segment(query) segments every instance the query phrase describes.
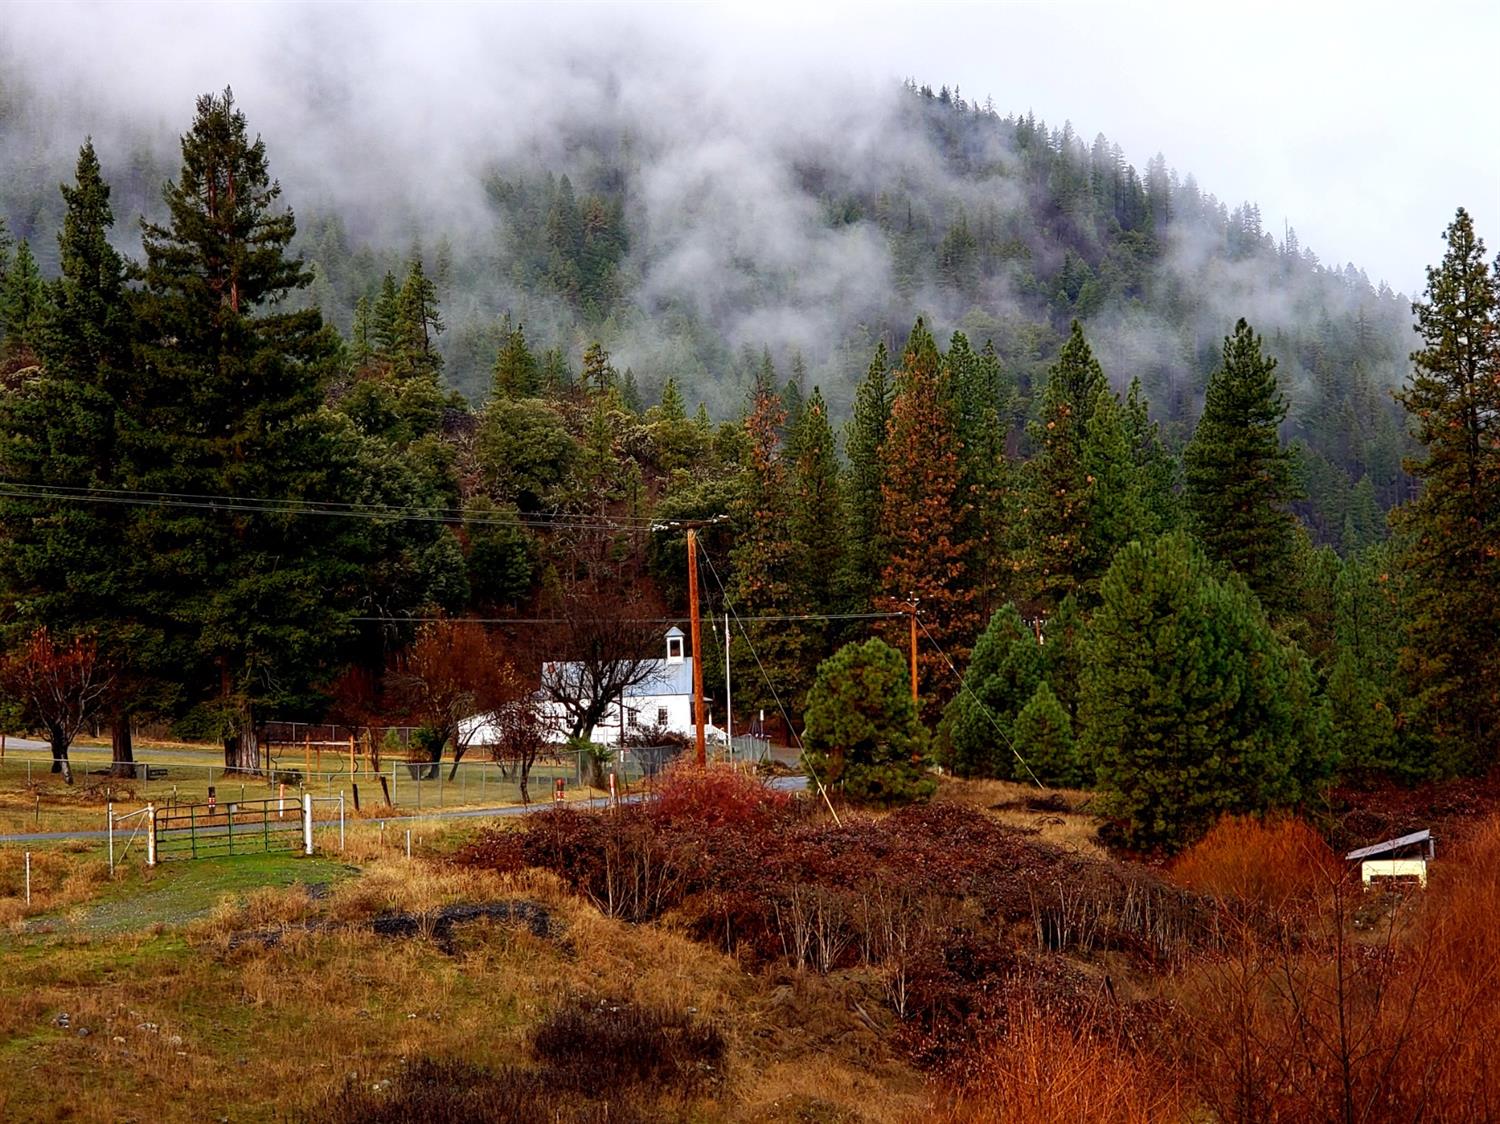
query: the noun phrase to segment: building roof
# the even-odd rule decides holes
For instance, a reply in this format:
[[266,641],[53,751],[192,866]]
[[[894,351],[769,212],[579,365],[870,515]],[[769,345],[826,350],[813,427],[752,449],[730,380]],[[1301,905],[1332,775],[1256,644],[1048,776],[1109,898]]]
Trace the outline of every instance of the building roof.
[[1346,861],[1355,861],[1370,858],[1419,844],[1428,842],[1431,838],[1431,830],[1426,829],[1419,831],[1351,851],[1346,854]]
[[[673,695],[691,695],[693,687],[693,657],[686,657],[679,661],[660,659],[641,662],[652,665],[652,669],[648,676],[624,693],[624,701]],[[543,665],[544,680],[555,676],[563,683],[578,684],[581,678],[576,670],[581,665],[564,662],[550,662]]]

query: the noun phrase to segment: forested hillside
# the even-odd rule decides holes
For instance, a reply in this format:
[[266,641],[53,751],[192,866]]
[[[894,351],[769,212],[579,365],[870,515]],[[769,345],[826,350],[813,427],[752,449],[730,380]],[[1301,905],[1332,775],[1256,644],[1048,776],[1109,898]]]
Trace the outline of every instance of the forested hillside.
[[[300,225],[273,173],[275,157],[227,92],[203,97],[133,250],[114,172],[85,141],[56,203],[37,204],[7,242],[0,296],[0,579],[5,589],[0,691],[13,716],[49,733],[60,764],[83,721],[103,714],[126,762],[132,725],[148,718],[223,743],[230,766],[258,770],[265,722],[303,717],[419,727],[421,751],[460,757],[459,718],[528,705],[543,659],[584,660],[598,687],[571,718],[584,737],[687,604],[684,535],[697,527],[706,609],[738,618],[730,649],[739,713],[765,708],[847,794],[883,803],[922,797],[924,764],[1045,784],[1097,783],[1130,843],[1176,847],[1227,813],[1312,802],[1336,775],[1457,773],[1489,767],[1497,755],[1500,481],[1497,276],[1467,212],[1459,209],[1415,314],[1417,353],[1403,359],[1410,323],[1397,298],[1265,236],[1253,206],[1230,211],[1155,162],[1142,181],[1111,147],[910,88],[873,179],[826,155],[795,164],[811,243],[736,248],[729,228],[731,269],[662,239],[650,193],[651,146],[608,131],[573,150],[576,175],[498,170],[486,185],[494,231],[401,254],[353,245],[334,213]],[[698,653],[716,696],[726,656],[716,624]],[[915,706],[897,652],[918,632]],[[747,184],[742,213],[766,202]]]
[[[848,417],[856,384],[877,341],[896,351],[918,313],[942,339],[958,329],[978,346],[991,341],[1016,393],[1008,408],[1021,445],[1043,375],[1078,318],[1117,390],[1137,377],[1171,448],[1186,442],[1225,331],[1243,314],[1263,333],[1292,404],[1283,434],[1301,447],[1302,512],[1317,540],[1352,549],[1379,537],[1380,513],[1409,496],[1400,412],[1391,399],[1412,345],[1407,301],[1351,266],[1324,265],[1279,221],[1272,231],[1254,202],[1230,207],[1157,156],[1138,172],[1110,140],[975,104],[952,92],[913,84],[840,113],[811,113],[803,132],[764,137],[728,109],[696,111],[719,140],[701,147],[624,102],[605,116],[561,115],[549,135],[500,142],[475,183],[445,183],[415,202],[393,186],[382,201],[377,168],[323,168],[297,136],[266,135],[270,145],[299,157],[282,184],[300,222],[294,250],[304,255],[313,279],[293,302],[314,305],[347,336],[354,332],[361,299],[373,310],[387,274],[398,281],[420,259],[447,327],[435,340],[445,382],[477,406],[487,393],[496,356],[513,327],[524,326],[530,347],[575,378],[589,343],[601,342],[644,403],[655,402],[670,376],[691,408],[702,400],[717,419],[740,411],[766,353],[781,373],[821,388],[835,423]],[[26,87],[20,70],[0,81],[0,212],[48,277],[56,273],[61,201],[55,189],[72,159],[58,143],[61,95]],[[175,172],[172,132],[151,121],[124,121],[96,140],[114,193],[116,247],[138,258],[137,215],[161,219],[160,185]]]

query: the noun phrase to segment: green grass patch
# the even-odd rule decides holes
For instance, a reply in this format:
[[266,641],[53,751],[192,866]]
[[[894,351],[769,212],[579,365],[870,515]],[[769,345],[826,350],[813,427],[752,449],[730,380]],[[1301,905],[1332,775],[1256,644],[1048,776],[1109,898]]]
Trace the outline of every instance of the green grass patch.
[[125,869],[94,902],[60,913],[33,918],[27,927],[32,930],[97,934],[123,933],[158,926],[177,927],[209,914],[224,896],[237,897],[261,888],[330,883],[349,876],[355,869],[334,859],[283,852],[162,863],[155,870]]

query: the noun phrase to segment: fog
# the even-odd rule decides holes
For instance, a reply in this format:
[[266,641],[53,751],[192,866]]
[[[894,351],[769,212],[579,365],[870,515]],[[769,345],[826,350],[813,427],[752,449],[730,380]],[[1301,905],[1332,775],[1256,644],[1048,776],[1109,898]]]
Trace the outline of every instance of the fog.
[[[1445,144],[1447,121],[1385,118],[1375,177],[1349,149],[1351,85],[1377,110],[1434,64],[1424,52],[1440,17],[1396,28],[1368,18],[1341,33],[1345,47],[1366,47],[1360,82],[1316,64],[1303,41],[1329,29],[1321,14],[1276,31],[1270,55],[1265,27],[1170,6],[793,7],[314,5],[47,4],[10,5],[0,40],[9,113],[0,133],[0,202],[14,233],[51,240],[42,216],[17,209],[15,182],[65,178],[82,136],[94,135],[108,175],[151,158],[171,175],[176,135],[188,124],[195,95],[231,85],[300,218],[339,216],[351,242],[397,257],[447,238],[468,282],[450,297],[456,322],[490,321],[508,310],[544,336],[565,334],[568,318],[506,277],[497,262],[506,232],[483,188],[486,175],[518,179],[548,171],[586,179],[606,159],[630,168],[630,250],[624,266],[634,312],[607,326],[617,362],[649,372],[704,364],[703,354],[654,322],[664,309],[692,309],[731,350],[772,344],[781,359],[797,348],[827,369],[842,344],[920,309],[952,328],[967,312],[927,286],[896,300],[890,248],[873,223],[831,225],[799,177],[818,165],[845,191],[869,197],[895,190],[938,210],[1006,213],[1017,205],[1012,180],[950,177],[929,139],[903,116],[901,78],[956,85],[974,103],[990,96],[1001,113],[1033,109],[1055,127],[1070,118],[1082,137],[1105,131],[1139,169],[1157,149],[1225,200],[1257,199],[1276,238],[1285,219],[1328,263],[1351,258],[1399,288],[1415,290],[1454,204],[1498,211],[1493,146]],[[1245,314],[1273,326],[1306,314],[1256,266],[1221,263],[1191,229],[1176,230],[1166,264],[1181,283],[1210,284],[1200,320],[1210,339]],[[1182,362],[1204,342],[1167,331],[1137,310],[1108,309],[1090,326],[1113,373]],[[998,279],[979,301],[986,323],[1017,314],[1013,293]],[[127,245],[135,212],[155,206],[148,191],[143,199],[117,198]],[[1396,82],[1370,72],[1399,50],[1408,67]],[[1386,211],[1392,193],[1411,197],[1405,213]],[[1295,175],[1268,176],[1300,153]],[[1495,24],[1477,7],[1452,16]],[[325,310],[346,324],[350,308]]]

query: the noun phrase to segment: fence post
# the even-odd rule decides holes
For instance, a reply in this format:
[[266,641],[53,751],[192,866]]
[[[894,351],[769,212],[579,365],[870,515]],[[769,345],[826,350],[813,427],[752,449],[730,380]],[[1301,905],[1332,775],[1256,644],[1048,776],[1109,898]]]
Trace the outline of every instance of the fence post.
[[32,900],[31,887],[31,856],[29,850],[25,854],[25,888],[26,904],[29,906]]
[[305,791],[302,795],[302,811],[304,854],[313,855],[313,836],[312,795]]
[[108,867],[110,876],[112,879],[114,866],[114,820],[113,803],[108,801],[107,806],[108,859]]
[[394,806],[397,802],[397,764],[393,762],[391,768],[391,778],[390,803]]
[[338,796],[339,806],[339,846],[341,852],[345,849],[345,815],[344,794],[341,789]]
[[155,809],[153,804],[148,803],[146,807],[147,845],[147,867],[154,867],[157,863],[156,824]]

